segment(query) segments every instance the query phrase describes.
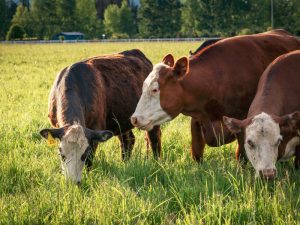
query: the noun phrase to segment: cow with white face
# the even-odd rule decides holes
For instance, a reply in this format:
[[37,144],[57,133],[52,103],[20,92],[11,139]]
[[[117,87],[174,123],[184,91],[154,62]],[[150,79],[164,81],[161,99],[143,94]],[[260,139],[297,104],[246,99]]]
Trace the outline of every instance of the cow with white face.
[[260,79],[256,95],[251,105],[246,119],[240,120],[224,116],[223,120],[225,124],[232,133],[236,134],[240,146],[243,146],[247,156],[256,171],[256,175],[260,175],[261,177],[271,179],[277,176],[275,162],[286,160],[295,155],[295,167],[299,169],[300,163],[300,139],[299,135],[300,123],[300,99],[299,101],[300,91],[299,87],[300,79],[299,73],[300,67],[300,50],[283,55],[274,60],[267,68]]
[[[73,181],[78,182],[81,180],[81,174],[85,163],[89,171],[92,167],[93,159],[99,142],[103,142],[112,136],[117,136],[120,142],[121,152],[121,156],[124,161],[129,159],[135,142],[135,137],[132,130],[133,127],[129,119],[134,111],[142,91],[142,84],[152,69],[152,64],[148,58],[138,49],[134,49],[114,54],[92,57],[73,64],[63,69],[57,76],[52,87],[49,97],[48,112],[48,116],[51,126],[55,129],[45,129],[40,132],[43,137],[50,140],[57,137],[60,141],[60,151],[62,163],[65,175]],[[155,126],[151,131],[147,132],[147,147],[151,146],[155,158],[159,157],[161,152],[160,131],[159,126]]]
[[41,130],[40,133],[44,139],[55,138],[60,140],[59,147],[59,153],[61,157],[61,163],[63,172],[67,179],[69,179],[78,184],[80,183],[81,179],[82,171],[86,161],[92,152],[92,143],[99,142],[103,142],[107,140],[113,136],[113,133],[105,130],[101,131],[96,131],[85,128],[78,124],[73,125],[60,128],[46,129]]
[[146,79],[143,84],[143,90],[142,94],[135,111],[131,118],[131,121],[133,125],[141,129],[147,130],[151,130],[155,126],[171,120],[178,115],[181,111],[183,102],[181,97],[182,89],[178,79],[186,74],[188,69],[188,60],[185,56],[179,60],[174,64],[174,60],[173,56],[169,54],[170,55],[165,56],[162,62],[155,65],[152,71]]
[[[291,114],[280,117],[269,115],[263,112],[257,115],[252,118],[248,118],[244,120],[240,120],[226,117],[224,115],[224,122],[231,132],[232,132],[239,136],[238,140],[242,140],[246,154],[253,167],[255,168],[256,176],[260,176],[263,178],[271,179],[276,177],[276,165],[277,160],[282,161],[287,160],[291,157],[296,154],[296,151],[300,143],[300,139],[297,135],[297,126],[295,126],[300,120],[300,112],[296,112]],[[283,137],[285,137],[285,141],[283,141]]]

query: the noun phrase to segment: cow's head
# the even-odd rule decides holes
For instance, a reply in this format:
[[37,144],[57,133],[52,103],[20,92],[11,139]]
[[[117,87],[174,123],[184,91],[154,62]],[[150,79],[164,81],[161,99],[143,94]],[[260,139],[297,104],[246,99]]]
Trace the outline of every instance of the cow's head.
[[279,117],[273,115],[269,115],[265,113],[262,113],[252,118],[248,118],[244,120],[240,120],[232,118],[227,117],[223,116],[223,121],[230,131],[238,135],[242,135],[245,149],[248,158],[255,169],[256,173],[256,176],[260,176],[263,178],[272,179],[276,177],[276,168],[275,164],[277,160],[278,154],[278,149],[281,142],[286,134],[290,134],[292,133],[297,134],[298,125],[300,121],[300,112],[294,112],[294,113]]
[[61,157],[61,161],[63,172],[67,179],[70,179],[76,183],[80,183],[83,167],[87,158],[91,152],[91,142],[103,142],[107,140],[113,136],[113,133],[109,131],[96,131],[85,128],[80,125],[76,124],[73,125],[55,129],[44,129],[40,131],[41,136],[47,139],[51,138],[55,138],[60,140],[59,147],[59,152]]
[[181,112],[183,105],[183,92],[180,80],[188,73],[189,63],[187,57],[182,57],[174,63],[174,56],[170,55],[165,56],[161,63],[156,64],[153,69],[144,82],[143,87],[143,91],[135,111],[131,118],[131,123],[135,126],[141,129],[150,130],[156,125],[159,125],[176,117]]

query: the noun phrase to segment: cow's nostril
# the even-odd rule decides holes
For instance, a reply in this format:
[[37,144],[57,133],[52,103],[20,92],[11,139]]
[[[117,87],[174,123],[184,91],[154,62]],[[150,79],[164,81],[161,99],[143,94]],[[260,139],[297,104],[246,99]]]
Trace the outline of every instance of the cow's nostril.
[[263,169],[265,170],[260,170],[259,173],[260,177],[264,179],[274,179],[276,176],[276,169]]
[[131,119],[132,126],[133,124],[134,126],[137,125],[138,121],[137,117],[132,116]]

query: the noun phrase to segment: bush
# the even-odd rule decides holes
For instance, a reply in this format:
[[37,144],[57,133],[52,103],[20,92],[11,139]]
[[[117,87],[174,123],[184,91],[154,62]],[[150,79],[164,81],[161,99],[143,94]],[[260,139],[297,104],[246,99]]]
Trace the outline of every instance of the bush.
[[242,35],[248,35],[253,33],[249,28],[245,28],[243,29],[237,34]]
[[125,33],[114,33],[111,37],[111,39],[128,39],[129,37],[129,35]]
[[59,39],[62,43],[65,39],[65,36],[61,35],[60,34]]
[[25,34],[25,32],[22,26],[21,26],[17,24],[13,24],[10,28],[6,36],[6,40],[14,40],[18,39],[22,40]]

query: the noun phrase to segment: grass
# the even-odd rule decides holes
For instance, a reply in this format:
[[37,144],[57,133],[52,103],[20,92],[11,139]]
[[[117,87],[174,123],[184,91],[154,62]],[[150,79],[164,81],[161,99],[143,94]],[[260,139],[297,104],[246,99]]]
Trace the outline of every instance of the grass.
[[111,53],[139,47],[154,64],[158,62],[168,53],[173,53],[176,58],[188,54],[189,49],[196,49],[199,43],[159,43],[137,43],[121,44],[117,43],[20,45],[0,45],[0,189],[0,224],[300,224],[300,201],[299,196],[300,172],[294,170],[292,161],[278,165],[279,175],[275,181],[263,182],[254,178],[254,172],[250,165],[243,168],[237,164],[234,158],[235,143],[217,148],[205,148],[205,161],[200,165],[193,162],[189,154],[191,140],[190,135],[189,118],[181,116],[163,126],[163,151],[162,160],[154,161],[152,155],[147,153],[143,132],[134,130],[137,139],[131,160],[125,163],[121,162],[121,153],[118,140],[114,138],[100,146],[95,157],[93,170],[88,174],[84,172],[82,185],[78,187],[66,181],[60,173],[60,164],[57,148],[47,146],[46,142],[39,136],[38,131],[49,126],[47,118],[47,101],[49,92],[56,75],[61,69],[77,61],[94,55]]

